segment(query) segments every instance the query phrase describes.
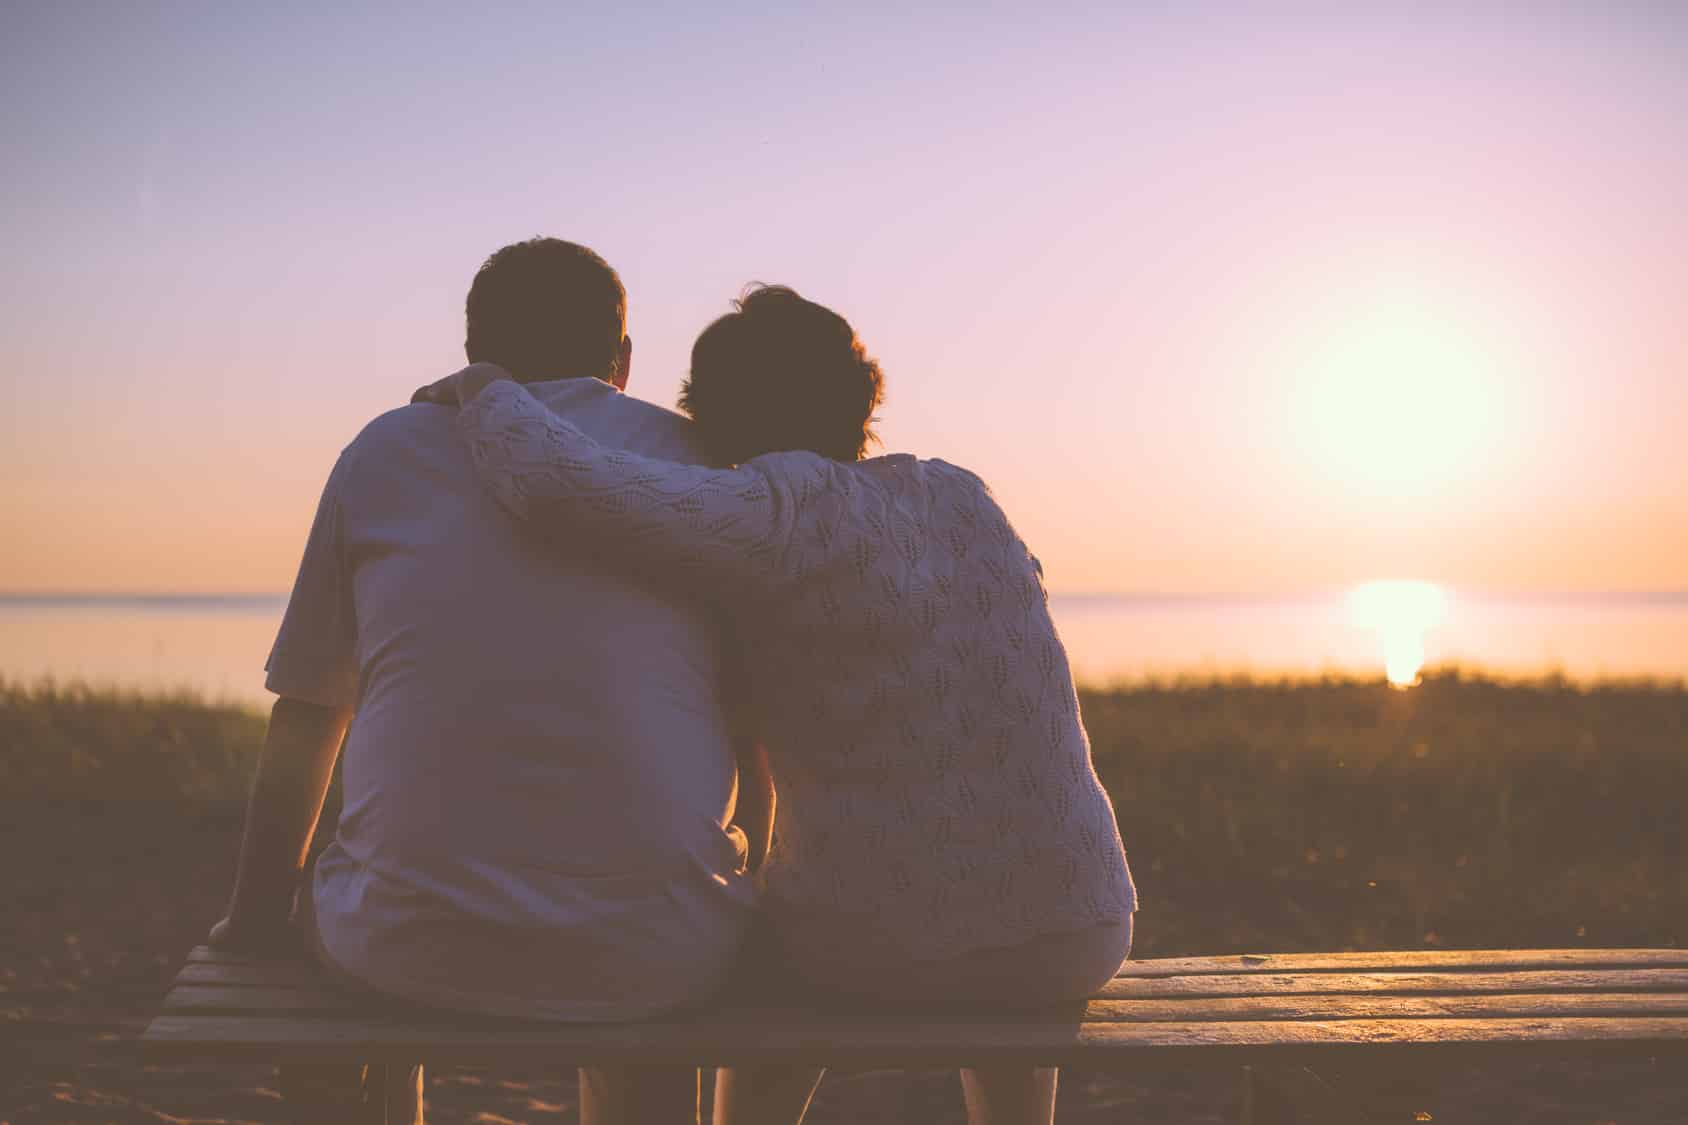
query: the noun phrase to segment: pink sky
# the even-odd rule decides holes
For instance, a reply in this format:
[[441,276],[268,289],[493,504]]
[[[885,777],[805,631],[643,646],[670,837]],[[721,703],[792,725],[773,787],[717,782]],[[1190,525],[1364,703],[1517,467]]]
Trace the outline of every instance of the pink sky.
[[4,16],[6,196],[0,330],[9,343],[0,590],[274,590],[288,587],[318,490],[338,449],[371,417],[461,362],[461,299],[478,261],[502,243],[544,232],[592,244],[620,269],[630,291],[635,394],[672,404],[693,335],[749,280],[783,281],[845,313],[888,369],[885,445],[966,464],[989,480],[1059,590],[1291,591],[1396,576],[1504,590],[1688,588],[1688,18],[1671,6],[1532,7],[1532,16],[1356,14],[1298,5],[1293,16],[1238,15],[1229,5],[1157,17],[1005,8],[967,17],[856,7],[825,17],[752,7],[503,14],[174,9],[147,15],[75,5]]

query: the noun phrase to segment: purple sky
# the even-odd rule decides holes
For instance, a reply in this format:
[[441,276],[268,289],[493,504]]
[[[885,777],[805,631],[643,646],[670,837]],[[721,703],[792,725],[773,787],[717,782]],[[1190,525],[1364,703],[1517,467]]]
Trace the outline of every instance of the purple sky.
[[1059,590],[1287,590],[1398,576],[1489,588],[1607,590],[1688,586],[1688,58],[1688,8],[1678,5],[1529,6],[1529,16],[1303,6],[1182,6],[1176,14],[994,7],[967,16],[855,5],[823,17],[764,6],[417,8],[10,5],[0,20],[6,164],[0,333],[8,342],[0,589],[285,589],[332,457],[363,423],[461,362],[461,299],[478,261],[502,243],[545,232],[594,245],[620,270],[630,290],[635,393],[671,405],[693,337],[750,280],[786,282],[847,315],[888,371],[885,447],[962,462],[988,479]]

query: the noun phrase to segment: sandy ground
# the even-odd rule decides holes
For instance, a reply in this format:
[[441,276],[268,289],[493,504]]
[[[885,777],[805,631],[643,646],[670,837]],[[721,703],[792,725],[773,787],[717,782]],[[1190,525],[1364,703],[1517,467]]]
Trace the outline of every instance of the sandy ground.
[[[272,1072],[266,1067],[154,1067],[141,1064],[125,1040],[143,1027],[187,950],[201,940],[225,901],[240,830],[228,815],[186,821],[178,810],[0,807],[0,890],[5,891],[0,949],[0,1123],[284,1122]],[[1402,1107],[1392,1119],[1412,1122],[1417,1111],[1437,1122],[1564,1125],[1676,1125],[1688,1121],[1688,1073],[1662,1062],[1637,1061],[1562,1067],[1513,1066],[1450,1074],[1435,1099]],[[1176,1074],[1117,1077],[1072,1071],[1062,1076],[1059,1122],[1219,1122],[1233,1119],[1240,1091],[1236,1079]],[[561,1068],[555,1073],[459,1069],[430,1074],[429,1120],[438,1124],[576,1121],[573,1071]],[[954,1073],[918,1071],[833,1074],[823,1085],[808,1119],[816,1125],[962,1122],[961,1100]],[[1164,956],[1212,950],[1156,950]]]

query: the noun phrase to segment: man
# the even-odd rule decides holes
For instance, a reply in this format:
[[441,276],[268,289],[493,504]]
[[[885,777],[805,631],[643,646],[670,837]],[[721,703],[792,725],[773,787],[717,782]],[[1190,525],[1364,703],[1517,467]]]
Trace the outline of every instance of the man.
[[[267,672],[276,701],[254,788],[230,911],[211,936],[219,947],[260,948],[277,944],[343,737],[345,802],[336,833],[300,897],[307,939],[332,970],[379,991],[428,1005],[470,1012],[561,1020],[632,1020],[700,1001],[721,985],[753,908],[746,836],[734,825],[735,762],[721,701],[724,659],[717,631],[681,590],[659,590],[597,563],[590,542],[565,556],[525,534],[481,491],[447,409],[413,404],[376,418],[343,452],[327,483]],[[682,416],[623,395],[632,359],[621,280],[598,255],[574,243],[541,238],[502,248],[482,265],[467,296],[467,358],[499,364],[598,440],[668,459],[704,461]],[[599,1072],[582,1075],[586,1108],[597,1116],[670,1116],[688,1094],[696,1117],[696,1075],[641,1075],[635,1083]]]

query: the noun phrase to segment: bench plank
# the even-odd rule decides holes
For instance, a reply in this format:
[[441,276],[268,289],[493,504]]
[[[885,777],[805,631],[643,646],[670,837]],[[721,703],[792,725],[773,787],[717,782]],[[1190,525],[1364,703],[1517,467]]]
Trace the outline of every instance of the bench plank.
[[1320,996],[1194,998],[1181,1000],[1115,1001],[1090,1001],[1084,1015],[1085,1022],[1173,1022],[1242,1020],[1335,1021],[1339,1020],[1631,1016],[1688,1016],[1688,996],[1622,993],[1586,994],[1529,994],[1466,996]]
[[[1081,1022],[1174,1022],[1244,1020],[1313,1020],[1450,1018],[1636,1016],[1688,1016],[1688,994],[1617,993],[1513,994],[1469,996],[1338,996],[1240,997],[1091,1001],[1084,1009]],[[290,988],[188,986],[175,989],[165,999],[164,1010],[177,1013],[358,1015],[364,1018],[416,1023],[505,1023],[512,1022],[436,1015],[412,1010],[372,1011],[368,1000],[344,993]],[[726,1034],[746,1021],[793,1019],[793,1009],[735,1007],[672,1023],[708,1024]],[[992,1022],[1007,1024],[1071,1022],[1074,1014],[1034,1014],[992,1017]],[[825,1014],[811,1021],[833,1025],[862,1016]]]
[[296,987],[305,988],[326,986],[326,980],[320,968],[304,963],[286,962],[231,964],[192,963],[185,966],[176,976],[174,986],[195,985],[213,985],[225,987]]
[[1433,951],[1178,959],[1129,963],[1086,1007],[1016,1016],[930,1019],[898,1013],[817,1011],[802,1007],[727,1005],[697,1015],[631,1024],[543,1023],[435,1013],[339,989],[315,963],[225,953],[195,949],[141,1042],[149,1052],[299,1061],[628,1062],[693,1064],[795,1062],[874,1067],[943,1066],[1004,1060],[1130,1066],[1154,1057],[1156,1065],[1302,1064],[1335,1052],[1368,1056],[1387,1046],[1391,1063],[1404,1054],[1515,1051],[1539,1057],[1646,1050],[1688,1058],[1688,952],[1670,950]]
[[192,1053],[300,1062],[346,1060],[521,1064],[674,1063],[703,1066],[760,1063],[804,1063],[859,1067],[955,1066],[1009,1060],[1047,1065],[1121,1063],[1121,1052],[1199,1052],[1201,1064],[1234,1063],[1238,1056],[1278,1063],[1383,1046],[1445,1051],[1474,1046],[1545,1055],[1586,1054],[1599,1047],[1688,1055],[1688,1019],[1647,1017],[1373,1020],[1302,1022],[1255,1021],[1052,1024],[939,1023],[890,1021],[880,1024],[774,1021],[736,1026],[732,1042],[723,1042],[718,1025],[654,1023],[610,1025],[425,1025],[353,1019],[299,1020],[271,1017],[164,1014],[155,1019],[145,1036],[146,1046],[161,1054],[175,1044]]
[[1388,972],[1368,973],[1284,973],[1243,976],[1193,976],[1114,978],[1097,995],[1103,999],[1158,998],[1184,996],[1311,995],[1390,993],[1468,994],[1530,992],[1556,993],[1590,991],[1688,992],[1688,969],[1648,969],[1644,970],[1435,973]]
[[1566,950],[1435,950],[1282,954],[1242,954],[1218,957],[1173,958],[1126,962],[1118,975],[1125,978],[1289,972],[1489,971],[1548,969],[1688,968],[1688,949],[1570,949]]
[[265,1013],[288,1013],[321,1012],[326,1013],[369,1012],[372,1004],[366,999],[349,993],[330,990],[282,986],[258,986],[230,987],[213,984],[191,984],[173,987],[162,1004],[164,1011],[211,1011]]
[[[1099,999],[1151,999],[1195,996],[1318,995],[1397,993],[1456,994],[1538,992],[1546,993],[1631,991],[1666,993],[1688,992],[1688,968],[1674,969],[1553,970],[1509,972],[1424,973],[1420,972],[1324,973],[1116,977],[1097,994]],[[322,987],[321,971],[304,962],[218,964],[201,962],[187,965],[176,977],[176,986],[207,985],[226,987]]]
[[[1432,950],[1282,954],[1242,954],[1213,957],[1172,958],[1126,962],[1118,976],[1131,978],[1203,975],[1229,975],[1285,972],[1498,971],[1546,969],[1688,968],[1688,949],[1570,949],[1562,950]],[[277,964],[275,957],[215,950],[200,945],[190,952],[186,962],[224,965]]]

